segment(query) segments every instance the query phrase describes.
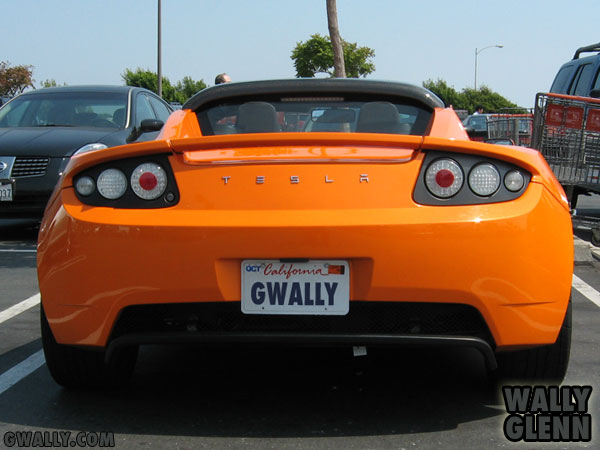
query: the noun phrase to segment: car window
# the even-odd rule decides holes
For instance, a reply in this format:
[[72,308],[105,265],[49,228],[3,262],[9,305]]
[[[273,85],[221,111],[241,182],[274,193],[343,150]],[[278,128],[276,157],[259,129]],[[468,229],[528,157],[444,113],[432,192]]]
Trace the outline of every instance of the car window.
[[143,93],[139,93],[136,98],[136,126],[140,126],[142,121],[146,119],[156,119],[155,114],[151,106],[147,95]]
[[251,101],[210,106],[206,110],[197,112],[202,133],[206,135],[285,132],[355,132],[423,135],[431,118],[431,112],[423,107],[377,98],[371,100],[329,97],[321,99],[313,97],[305,98],[297,97],[263,101]]
[[127,106],[127,94],[104,92],[82,92],[54,91],[56,92],[39,93],[20,96],[0,110],[0,125],[6,127],[44,127],[58,126],[79,127],[118,128],[122,126],[113,120],[116,110],[124,110]]
[[597,70],[595,81],[593,86],[592,89],[600,89],[600,66],[598,70],[598,72]]
[[469,120],[467,126],[475,131],[486,131],[487,129],[487,117],[483,115],[472,115]]
[[0,127],[17,127],[21,122],[24,114],[30,104],[30,101],[25,101],[17,102],[13,101],[13,102],[4,106],[0,112]]
[[159,99],[149,95],[149,99],[158,119],[164,122],[167,120],[171,113],[171,110]]
[[550,89],[550,93],[566,93],[567,89],[567,85],[571,78],[576,66],[570,65],[561,68],[558,73]]
[[569,95],[582,96],[587,96],[593,73],[593,68],[592,64],[585,64],[580,67],[577,74],[574,82],[569,91]]

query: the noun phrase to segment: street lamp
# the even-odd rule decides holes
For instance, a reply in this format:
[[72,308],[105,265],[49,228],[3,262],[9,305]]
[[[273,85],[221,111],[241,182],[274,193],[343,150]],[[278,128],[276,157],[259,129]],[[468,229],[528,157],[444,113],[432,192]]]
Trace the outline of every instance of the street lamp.
[[162,81],[161,46],[161,0],[158,0],[158,18],[157,41],[158,45],[157,52],[157,78],[158,96],[162,98]]
[[485,47],[478,50],[476,47],[475,52],[475,66],[474,87],[475,92],[477,89],[477,70],[478,58],[478,54],[487,49],[495,47],[498,48],[503,48],[503,45],[497,44],[495,45],[490,45]]

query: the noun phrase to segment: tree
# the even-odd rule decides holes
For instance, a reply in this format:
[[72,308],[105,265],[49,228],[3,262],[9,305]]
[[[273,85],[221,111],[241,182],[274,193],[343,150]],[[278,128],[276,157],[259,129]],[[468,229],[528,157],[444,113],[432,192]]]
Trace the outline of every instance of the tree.
[[341,38],[338,25],[336,0],[327,0],[326,4],[327,8],[328,25],[332,47],[334,63],[334,76],[340,78],[345,78],[346,76],[345,66]]
[[[306,42],[298,42],[292,52],[291,58],[294,62],[297,77],[313,77],[319,73],[326,73],[333,77],[334,59],[332,46],[330,38],[317,33],[312,35]],[[358,47],[357,43],[349,43],[341,39],[342,45],[346,72],[346,76],[353,78],[365,77],[376,69],[371,60],[375,55],[375,51],[368,47]]]
[[[122,74],[122,78],[126,85],[131,86],[143,87],[155,93],[158,93],[158,81],[157,74],[149,70],[144,70],[138,67],[135,71],[128,69]],[[168,78],[163,77],[162,82],[162,88],[163,98],[168,102],[177,101],[175,97],[175,91]]]
[[[168,78],[162,76],[162,88],[163,98],[168,102],[178,102],[184,104],[193,94],[207,87],[203,80],[195,81],[190,77],[186,76],[174,86],[171,83]],[[149,70],[144,70],[137,68],[135,72],[127,68],[121,76],[126,85],[142,87],[158,93],[158,78],[156,73]]]
[[26,89],[30,87],[34,88],[32,76],[33,66],[27,65],[22,65],[10,67],[10,62],[0,61],[0,95],[5,95],[11,97],[20,94]]
[[203,80],[194,81],[191,77],[187,76],[180,80],[175,87],[177,99],[182,104],[184,103],[196,93],[206,88],[207,87]]
[[488,86],[482,86],[476,91],[471,88],[464,88],[461,93],[457,91],[443,80],[439,79],[436,82],[430,79],[422,83],[424,87],[439,96],[447,105],[452,105],[454,109],[459,109],[466,110],[470,113],[473,113],[478,105],[482,105],[486,113],[499,113],[511,108],[511,112],[527,112],[523,109],[518,111],[518,106],[501,95],[493,91]]
[[[57,83],[54,79],[53,79],[46,79],[40,83],[40,87],[44,88],[62,86],[58,84]],[[67,83],[63,83],[62,87],[63,86],[67,86]]]

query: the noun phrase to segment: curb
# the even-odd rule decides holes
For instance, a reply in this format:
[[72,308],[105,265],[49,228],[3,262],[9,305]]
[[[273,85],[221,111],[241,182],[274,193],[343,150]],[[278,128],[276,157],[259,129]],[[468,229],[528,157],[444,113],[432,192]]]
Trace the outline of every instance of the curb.
[[574,235],[574,265],[592,265],[600,261],[600,248],[593,245],[589,242],[582,239]]

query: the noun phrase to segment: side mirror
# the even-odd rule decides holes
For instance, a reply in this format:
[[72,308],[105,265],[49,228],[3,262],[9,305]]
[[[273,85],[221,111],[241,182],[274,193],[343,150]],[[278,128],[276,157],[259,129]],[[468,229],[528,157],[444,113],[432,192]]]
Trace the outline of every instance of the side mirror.
[[157,119],[145,119],[141,121],[140,128],[140,132],[142,133],[159,131],[163,126],[164,122]]
[[590,91],[590,97],[595,98],[600,98],[600,89],[594,89]]

